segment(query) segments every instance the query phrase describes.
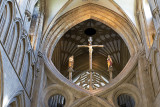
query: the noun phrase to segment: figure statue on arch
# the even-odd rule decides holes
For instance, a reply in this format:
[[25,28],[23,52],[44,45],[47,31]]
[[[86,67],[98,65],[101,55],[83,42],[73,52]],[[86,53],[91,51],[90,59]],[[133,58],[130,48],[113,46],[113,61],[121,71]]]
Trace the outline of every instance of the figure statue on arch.
[[113,77],[112,73],[113,69],[112,65],[113,63],[112,59],[110,55],[108,55],[107,61],[109,74],[110,76],[110,80],[114,79],[113,78]]
[[69,61],[68,65],[69,69],[68,68],[69,76],[69,80],[72,81],[72,72],[74,72],[73,68],[74,66],[74,56],[72,55],[73,56],[69,57]]
[[69,56],[69,68],[73,69],[74,63],[74,57],[73,54],[70,58]]

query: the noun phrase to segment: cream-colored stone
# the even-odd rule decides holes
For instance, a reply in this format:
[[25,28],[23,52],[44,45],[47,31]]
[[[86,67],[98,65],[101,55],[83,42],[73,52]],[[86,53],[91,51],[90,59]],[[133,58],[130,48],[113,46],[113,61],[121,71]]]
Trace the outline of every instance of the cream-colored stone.
[[[150,21],[146,15],[144,0],[133,0],[124,4],[121,2],[125,0],[117,1],[116,5],[114,1],[108,0],[106,2],[103,0],[80,0],[74,1],[70,0],[60,1],[55,1],[51,6],[60,6],[58,7],[54,7],[53,17],[48,14],[50,8],[49,6],[50,0],[41,0],[37,2],[37,0],[1,0],[0,3],[0,84],[1,82],[0,91],[0,106],[5,107],[9,106],[24,107],[48,107],[48,101],[51,95],[61,94],[66,100],[65,107],[118,107],[117,99],[120,94],[127,94],[132,96],[135,101],[135,107],[159,107],[160,93],[160,32],[160,23],[159,10],[160,2],[157,0],[150,0],[145,3],[149,3],[153,16]],[[59,72],[52,62],[51,58],[56,45],[63,35],[70,29],[76,25],[88,19],[93,19],[103,23],[117,32],[124,41],[127,46],[131,56],[128,62],[121,72],[108,84],[96,90],[89,91],[78,86],[70,81]],[[51,22],[47,23],[50,17]],[[62,4],[53,4],[58,2]],[[32,11],[38,12],[36,14]],[[33,13],[35,17],[32,17]],[[150,34],[154,33],[154,35]]]

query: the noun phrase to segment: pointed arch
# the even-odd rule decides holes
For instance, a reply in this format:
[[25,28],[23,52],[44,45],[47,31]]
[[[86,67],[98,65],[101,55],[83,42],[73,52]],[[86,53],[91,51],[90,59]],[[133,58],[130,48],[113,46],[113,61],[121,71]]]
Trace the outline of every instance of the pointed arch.
[[9,102],[7,107],[25,107],[24,93],[22,89],[21,91],[17,92],[14,96],[13,94],[14,98],[13,96]]
[[52,26],[52,29],[46,34],[44,36],[41,47],[41,52],[43,52],[43,57],[45,64],[46,69],[48,69],[45,71],[51,75],[47,75],[51,80],[56,78],[57,82],[61,83],[62,84],[66,84],[72,88],[77,90],[80,91],[85,92],[85,90],[81,89],[80,89],[75,85],[71,84],[69,80],[68,80],[58,72],[51,60],[51,57],[54,49],[57,43],[64,34],[70,29],[74,26],[81,22],[82,22],[88,19],[93,19],[101,22],[105,24],[110,27],[119,34],[126,44],[129,50],[131,56],[127,64],[123,69],[121,73],[114,79],[113,83],[106,86],[105,86],[98,91],[94,92],[97,94],[102,94],[106,89],[110,90],[116,87],[117,84],[122,83],[123,80],[124,82],[125,77],[130,74],[137,63],[138,56],[138,52],[139,48],[142,44],[139,33],[138,32],[134,25],[123,17],[109,9],[103,7],[95,4],[88,4],[81,6],[70,11],[62,16],[58,19],[56,21]]
[[22,67],[25,55],[26,51],[26,42],[25,38],[23,38],[21,39],[20,50],[20,54],[19,59],[16,59],[16,58],[12,60],[17,60],[18,61],[17,68],[16,66],[18,74],[20,74]]
[[5,44],[6,40],[9,35],[9,30],[10,30],[13,19],[14,10],[14,6],[12,1],[8,1],[3,3],[5,3],[4,9],[3,7],[3,11],[5,11],[5,13],[4,13],[0,16],[4,16],[4,20],[0,20],[3,21],[4,21],[3,24],[3,28],[1,28],[1,29],[0,33],[1,31],[0,38],[3,44]]
[[[49,56],[49,60],[50,59],[55,45],[65,32],[67,32],[70,28],[83,21],[89,19],[93,19],[101,22],[105,24],[110,27],[118,33],[124,41],[129,49],[129,50],[132,56],[138,49],[138,47],[141,43],[141,40],[139,34],[134,25],[130,22],[129,22],[124,18],[118,14],[109,9],[103,7],[95,4],[87,4],[82,6],[81,6],[68,12],[62,16],[53,24],[52,28],[48,34],[46,34],[43,40],[43,48],[44,50],[42,51],[46,51]],[[44,48],[47,46],[49,48]],[[61,32],[62,30],[63,32],[63,33]],[[76,14],[71,14],[74,13]],[[46,39],[47,37],[47,41]]]
[[20,45],[20,41],[18,40],[20,40],[21,32],[21,23],[20,19],[18,20],[17,20],[13,23],[15,23],[14,26],[15,27],[14,32],[13,38],[10,39],[10,43],[11,43],[9,47],[9,56],[11,59],[12,61],[13,59],[13,58],[15,55],[16,51],[20,50],[18,49],[18,45]]

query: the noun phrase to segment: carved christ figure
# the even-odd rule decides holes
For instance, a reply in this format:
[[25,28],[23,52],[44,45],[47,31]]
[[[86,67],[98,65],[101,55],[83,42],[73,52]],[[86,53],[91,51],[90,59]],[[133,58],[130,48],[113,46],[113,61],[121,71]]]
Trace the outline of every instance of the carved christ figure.
[[112,62],[113,63],[110,55],[109,54],[107,60],[108,68],[109,70],[112,66]]
[[90,78],[90,82],[89,89],[92,90],[93,89],[92,84],[92,57],[93,47],[103,47],[103,45],[92,45],[92,40],[93,42],[92,37],[89,37],[88,42],[90,43],[87,45],[78,45],[78,47],[85,47],[89,48],[89,64]]

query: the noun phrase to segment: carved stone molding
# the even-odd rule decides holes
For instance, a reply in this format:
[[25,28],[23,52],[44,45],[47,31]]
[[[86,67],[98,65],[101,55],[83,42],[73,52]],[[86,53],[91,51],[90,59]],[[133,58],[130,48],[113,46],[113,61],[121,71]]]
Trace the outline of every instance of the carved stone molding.
[[31,21],[32,16],[30,11],[26,10],[25,9],[25,14],[27,17],[29,22],[30,21]]

